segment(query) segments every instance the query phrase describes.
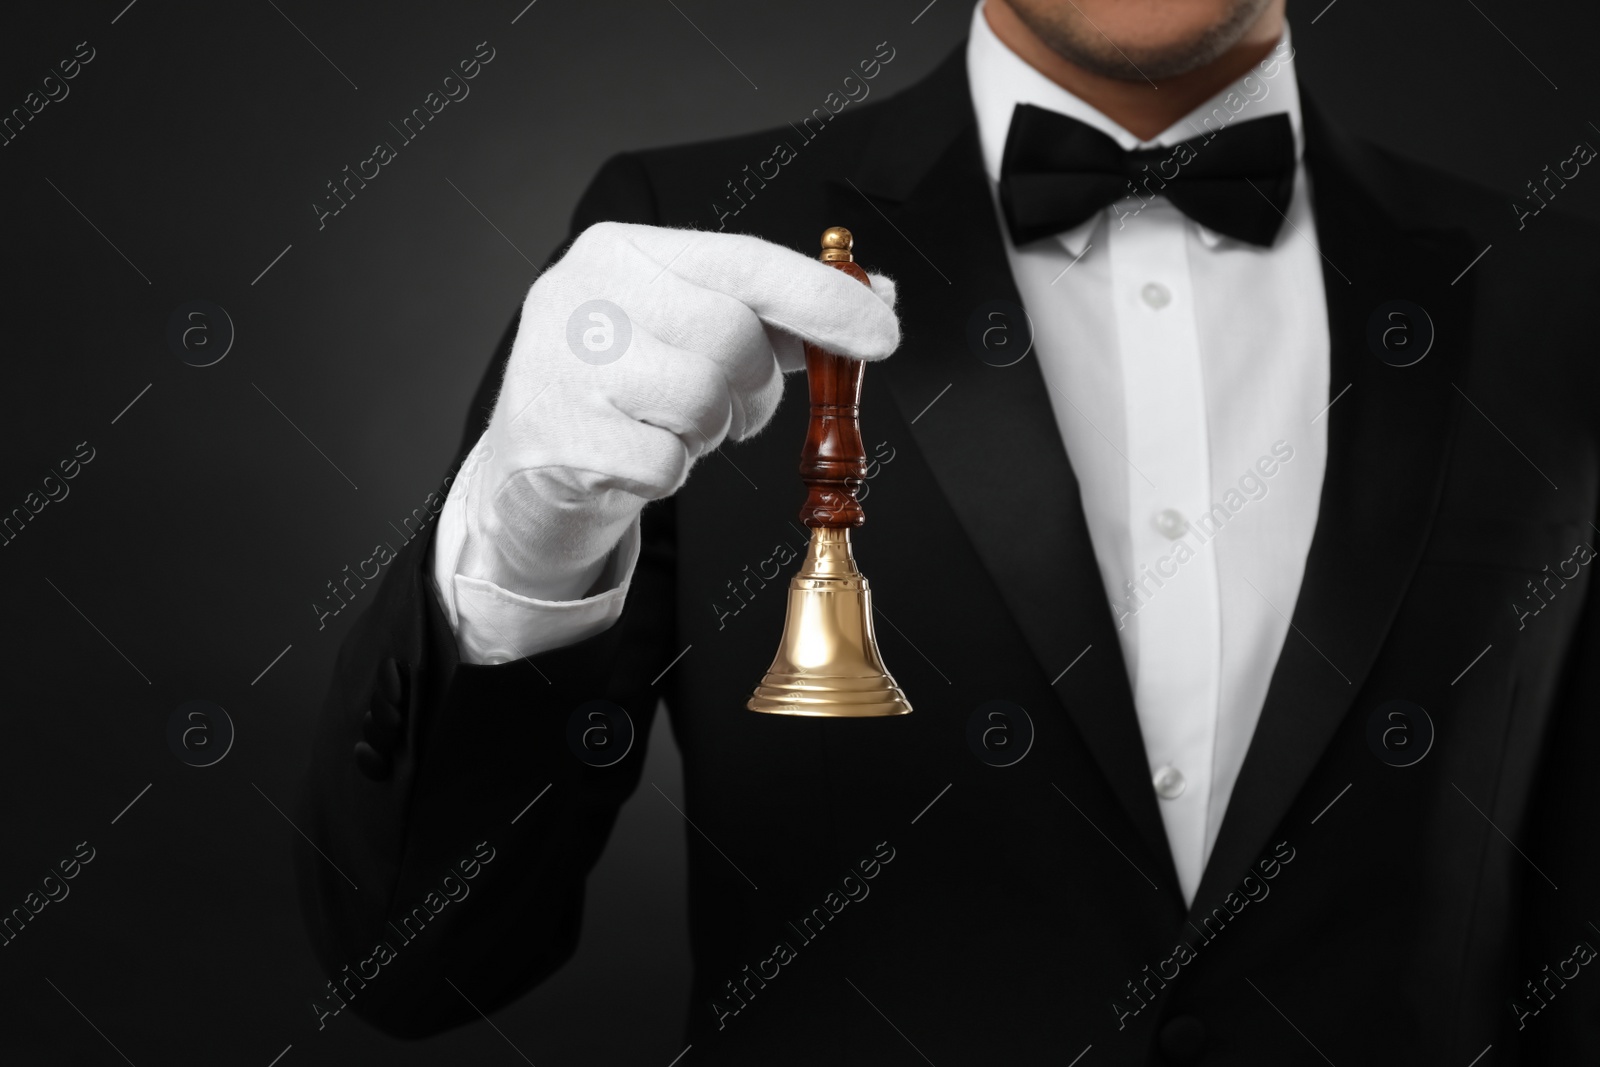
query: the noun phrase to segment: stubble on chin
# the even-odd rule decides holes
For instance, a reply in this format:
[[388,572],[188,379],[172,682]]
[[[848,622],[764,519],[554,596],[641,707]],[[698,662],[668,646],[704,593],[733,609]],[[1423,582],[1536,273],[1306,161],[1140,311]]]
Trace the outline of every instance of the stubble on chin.
[[1226,16],[1197,35],[1159,47],[1141,46],[1109,39],[1074,2],[1063,5],[1059,0],[1007,0],[1017,17],[1051,49],[1073,64],[1099,76],[1128,81],[1156,80],[1181,75],[1210,63],[1236,44],[1266,9],[1272,0],[1234,0]]

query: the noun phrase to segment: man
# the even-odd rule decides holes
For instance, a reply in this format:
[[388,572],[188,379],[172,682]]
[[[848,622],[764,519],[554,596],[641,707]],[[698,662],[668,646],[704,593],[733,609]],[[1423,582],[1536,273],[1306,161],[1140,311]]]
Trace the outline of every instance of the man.
[[[965,44],[920,84],[883,103],[826,106],[800,127],[611,159],[576,208],[571,244],[535,285],[482,383],[435,539],[409,547],[344,645],[309,779],[301,871],[308,921],[333,981],[319,1014],[346,1004],[393,1034],[426,1035],[478,1016],[510,1002],[569,957],[581,927],[583,883],[638,775],[656,703],[664,698],[685,760],[695,978],[687,1033],[695,1063],[1435,1063],[1600,1062],[1598,870],[1590,839],[1600,624],[1589,588],[1600,457],[1593,414],[1592,227],[1541,214],[1342,135],[1298,86],[1281,0],[986,0]],[[872,458],[856,552],[873,585],[882,651],[916,710],[907,717],[820,721],[744,711],[781,629],[785,581],[804,547],[793,468],[806,421],[799,339],[870,362],[861,412]],[[811,260],[823,226],[852,229],[871,288]],[[894,55],[887,44],[859,65],[852,96]],[[1582,143],[1556,170],[1569,179],[1594,153]]]

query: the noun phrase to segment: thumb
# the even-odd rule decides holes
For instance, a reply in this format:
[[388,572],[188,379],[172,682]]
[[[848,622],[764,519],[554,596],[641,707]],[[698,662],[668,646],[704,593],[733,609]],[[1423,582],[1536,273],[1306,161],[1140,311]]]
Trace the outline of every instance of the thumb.
[[896,284],[892,278],[886,275],[868,272],[871,285],[871,290],[892,311],[896,309],[897,295]]
[[694,285],[721,292],[744,303],[766,324],[832,352],[868,361],[885,358],[899,346],[900,332],[893,310],[864,286],[825,263],[773,243],[747,235],[677,231],[633,224],[601,224],[670,273]]
[[[765,326],[781,371],[787,373],[803,369],[805,365],[802,343],[795,337],[774,326]],[[886,275],[869,272],[870,290],[891,312],[895,310],[897,297],[896,284],[892,278]]]

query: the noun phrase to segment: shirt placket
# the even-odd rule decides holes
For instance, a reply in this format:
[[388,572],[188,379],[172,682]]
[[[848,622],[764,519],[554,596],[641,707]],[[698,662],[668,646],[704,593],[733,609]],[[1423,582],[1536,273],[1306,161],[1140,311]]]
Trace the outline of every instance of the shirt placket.
[[1192,521],[1210,506],[1209,441],[1193,283],[1188,266],[1189,223],[1174,207],[1160,199],[1142,205],[1126,202],[1114,209],[1110,223],[1110,273],[1124,384],[1127,472],[1132,569],[1122,588],[1139,646],[1134,688],[1136,708],[1149,759],[1151,777],[1185,895],[1192,896],[1202,871],[1218,706],[1220,659],[1220,602],[1215,555],[1201,541]]

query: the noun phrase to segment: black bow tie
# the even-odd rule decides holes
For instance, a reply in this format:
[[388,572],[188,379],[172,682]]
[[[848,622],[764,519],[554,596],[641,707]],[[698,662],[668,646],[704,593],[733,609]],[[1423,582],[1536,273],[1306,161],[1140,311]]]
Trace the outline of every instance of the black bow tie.
[[1112,137],[1072,117],[1027,104],[1015,107],[1003,156],[999,185],[1001,204],[1016,246],[1069,230],[1125,197],[1136,197],[1123,215],[1125,223],[1153,196],[1163,196],[1196,222],[1216,232],[1262,247],[1273,243],[1291,199],[1295,167],[1294,137],[1288,116],[1281,113],[1224,127],[1208,137],[1202,136],[1168,147],[1124,151]]

